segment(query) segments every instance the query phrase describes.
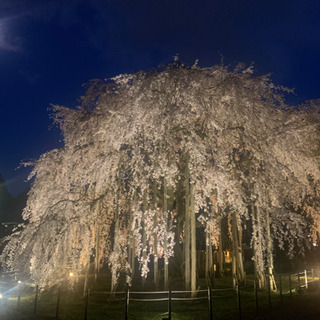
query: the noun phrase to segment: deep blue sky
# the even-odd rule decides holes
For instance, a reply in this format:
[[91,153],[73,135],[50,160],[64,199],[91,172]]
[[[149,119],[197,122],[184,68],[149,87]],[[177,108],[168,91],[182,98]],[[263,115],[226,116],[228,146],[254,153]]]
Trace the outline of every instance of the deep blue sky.
[[76,107],[78,98],[84,93],[82,85],[93,78],[103,78],[144,69],[150,69],[171,61],[177,52],[184,63],[192,64],[197,57],[201,66],[208,66],[220,63],[220,55],[224,56],[224,63],[233,65],[239,62],[254,63],[257,74],[272,72],[273,82],[296,89],[297,96],[290,101],[297,103],[307,99],[320,98],[320,1],[316,0],[196,0],[192,1],[184,0],[73,0],[0,0],[0,133],[1,141],[0,172],[7,181],[7,188],[16,195],[28,186],[24,182],[30,169],[15,170],[21,161],[38,158],[41,154],[61,145],[59,131],[55,128],[49,130],[51,123],[47,109],[51,103]]

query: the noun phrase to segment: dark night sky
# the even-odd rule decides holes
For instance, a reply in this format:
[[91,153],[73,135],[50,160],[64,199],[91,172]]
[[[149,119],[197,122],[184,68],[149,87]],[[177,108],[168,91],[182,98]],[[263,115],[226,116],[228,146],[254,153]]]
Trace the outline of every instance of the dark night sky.
[[199,57],[199,66],[208,66],[220,63],[223,54],[225,64],[233,66],[238,62],[254,63],[257,74],[272,72],[272,78],[275,83],[296,89],[296,96],[289,99],[291,103],[320,97],[320,0],[209,0],[205,1],[171,0],[85,0],[0,0],[0,88],[1,118],[0,131],[1,143],[0,172],[7,181],[7,188],[15,195],[24,190],[28,185],[24,182],[30,169],[16,169],[22,161],[38,158],[43,153],[61,145],[59,131],[55,128],[49,130],[51,123],[47,109],[51,103],[76,107],[78,98],[84,93],[82,85],[93,78],[103,78],[144,69],[150,69],[171,61],[177,52],[184,64],[191,64]]

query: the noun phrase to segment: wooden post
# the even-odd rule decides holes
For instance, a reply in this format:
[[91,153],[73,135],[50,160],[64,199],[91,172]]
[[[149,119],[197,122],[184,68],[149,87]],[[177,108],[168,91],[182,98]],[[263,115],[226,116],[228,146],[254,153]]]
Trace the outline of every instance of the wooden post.
[[307,270],[304,270],[305,283],[305,287],[307,291],[308,289],[308,281],[307,274]]
[[300,294],[301,291],[301,283],[300,278],[300,274],[298,271],[298,288],[299,286],[298,290]]
[[58,293],[56,308],[56,320],[58,320],[59,316],[60,299],[60,288],[59,286]]
[[256,281],[254,281],[254,289],[255,299],[256,313],[258,316],[259,312],[258,297],[258,291]]
[[238,319],[241,320],[241,302],[240,293],[239,286],[237,283],[236,288],[237,299],[238,313]]
[[208,299],[209,315],[209,319],[212,320],[213,320],[212,307],[212,294],[211,287],[208,287]]
[[128,316],[129,300],[129,289],[127,289],[125,303],[125,320],[128,320]]
[[35,298],[34,305],[34,309],[33,314],[36,315],[37,309],[38,299],[38,295],[39,287],[37,284],[36,289]]
[[168,320],[171,320],[171,290],[169,287],[168,296]]

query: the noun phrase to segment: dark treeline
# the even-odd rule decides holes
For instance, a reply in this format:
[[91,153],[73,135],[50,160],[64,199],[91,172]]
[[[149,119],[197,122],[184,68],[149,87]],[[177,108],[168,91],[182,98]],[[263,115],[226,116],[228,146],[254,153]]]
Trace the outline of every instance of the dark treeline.
[[22,211],[26,204],[27,196],[27,191],[22,193],[15,197],[11,195],[6,186],[6,181],[0,173],[0,238],[1,238],[11,232],[14,223],[18,223],[22,222]]

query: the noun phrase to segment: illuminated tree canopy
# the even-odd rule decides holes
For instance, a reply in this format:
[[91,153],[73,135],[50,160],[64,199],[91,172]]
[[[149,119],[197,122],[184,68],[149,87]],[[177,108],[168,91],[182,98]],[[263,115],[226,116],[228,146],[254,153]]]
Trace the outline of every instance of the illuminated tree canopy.
[[30,178],[35,177],[23,215],[26,223],[8,239],[1,257],[5,264],[21,273],[29,275],[42,287],[49,287],[63,281],[71,269],[77,277],[87,272],[90,264],[94,264],[96,272],[106,263],[111,269],[112,289],[115,289],[120,273],[126,273],[129,285],[136,273],[134,260],[138,259],[141,277],[152,277],[157,284],[160,278],[159,258],[164,260],[161,276],[164,288],[168,286],[170,265],[178,246],[182,251],[185,287],[196,289],[196,232],[201,224],[206,242],[206,266],[208,273],[212,267],[212,248],[222,251],[221,232],[221,219],[228,219],[229,235],[233,244],[233,273],[239,281],[243,281],[243,264],[241,256],[242,232],[245,224],[251,224],[251,243],[257,278],[263,283],[265,268],[273,271],[273,249],[275,244],[288,250],[289,256],[296,249],[302,251],[318,236],[319,220],[320,171],[319,167],[320,141],[319,103],[312,101],[298,108],[286,105],[282,96],[288,89],[275,86],[267,76],[254,76],[252,67],[246,68],[239,66],[231,72],[224,66],[201,68],[196,65],[188,67],[176,61],[162,70],[125,74],[103,81],[93,80],[81,100],[81,105],[75,109],[54,105],[53,110],[54,122],[60,126],[64,139],[64,147],[45,153],[34,164]]

